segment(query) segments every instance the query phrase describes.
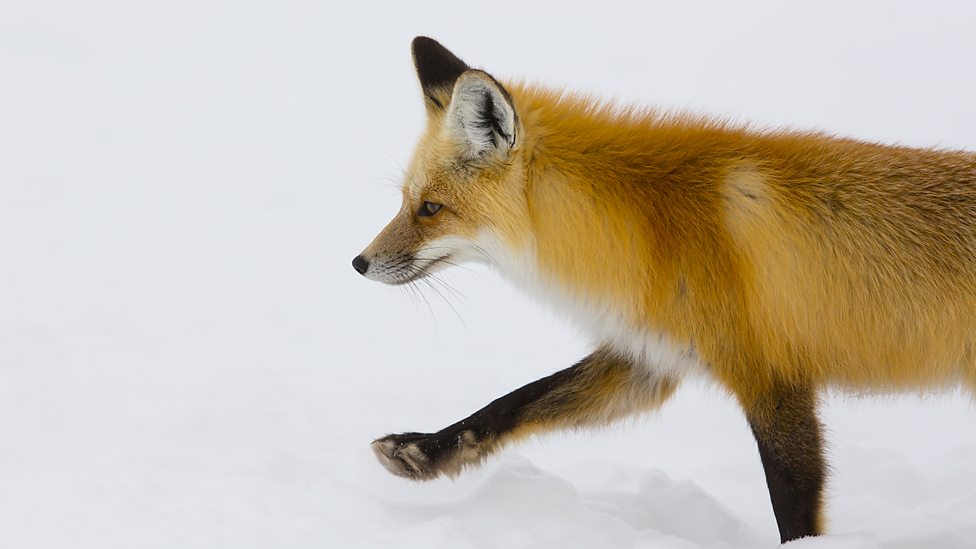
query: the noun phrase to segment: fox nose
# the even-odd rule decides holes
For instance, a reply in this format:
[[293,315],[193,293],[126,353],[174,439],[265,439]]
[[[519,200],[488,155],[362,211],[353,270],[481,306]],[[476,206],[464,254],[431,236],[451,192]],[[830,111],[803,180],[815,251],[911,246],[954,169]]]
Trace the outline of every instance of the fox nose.
[[352,261],[352,265],[355,270],[364,276],[369,267],[369,261],[365,259],[362,255],[357,255]]

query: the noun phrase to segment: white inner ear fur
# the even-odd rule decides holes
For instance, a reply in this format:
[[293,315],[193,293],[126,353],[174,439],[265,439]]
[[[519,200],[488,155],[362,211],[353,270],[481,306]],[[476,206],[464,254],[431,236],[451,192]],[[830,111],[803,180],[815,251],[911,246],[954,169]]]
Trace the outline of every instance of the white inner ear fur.
[[488,76],[474,71],[470,71],[463,74],[456,82],[447,114],[447,128],[454,138],[466,146],[471,157],[479,157],[492,149],[504,153],[514,148],[516,141],[516,118],[514,107],[499,86]]

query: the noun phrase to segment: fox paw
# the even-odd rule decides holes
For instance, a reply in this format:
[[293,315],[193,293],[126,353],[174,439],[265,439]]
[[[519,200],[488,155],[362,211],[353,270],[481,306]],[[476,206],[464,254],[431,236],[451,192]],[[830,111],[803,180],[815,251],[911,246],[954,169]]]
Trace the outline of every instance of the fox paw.
[[371,445],[374,453],[382,465],[392,474],[413,480],[430,480],[442,475],[454,477],[466,466],[478,463],[483,455],[474,432],[469,429],[455,434],[441,434],[405,433],[386,436],[376,440]]

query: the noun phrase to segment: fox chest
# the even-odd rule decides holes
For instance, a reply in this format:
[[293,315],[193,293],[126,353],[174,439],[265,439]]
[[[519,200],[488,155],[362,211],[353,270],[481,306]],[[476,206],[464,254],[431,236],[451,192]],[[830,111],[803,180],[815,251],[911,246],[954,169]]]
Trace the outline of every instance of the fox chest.
[[492,255],[494,265],[510,283],[562,316],[570,320],[598,346],[608,346],[623,356],[628,357],[641,366],[660,374],[678,377],[691,373],[699,373],[705,370],[692,344],[682,344],[670,336],[666,331],[633,322],[625,307],[576,289],[566,288],[557,281],[539,270],[531,254],[514,254],[497,245],[497,241],[482,241],[481,246]]
[[602,303],[595,300],[581,299],[555,287],[550,286],[546,288],[535,288],[536,292],[544,290],[539,297],[544,303],[572,321],[597,345],[610,347],[619,354],[629,358],[636,364],[656,373],[677,377],[701,372],[705,370],[692,344],[681,344],[664,331],[651,326],[636,326],[625,313],[610,303]]

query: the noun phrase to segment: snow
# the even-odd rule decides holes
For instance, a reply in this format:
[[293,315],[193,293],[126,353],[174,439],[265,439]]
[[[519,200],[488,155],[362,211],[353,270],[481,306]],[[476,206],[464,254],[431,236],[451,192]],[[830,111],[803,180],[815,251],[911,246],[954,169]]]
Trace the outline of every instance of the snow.
[[[882,141],[976,149],[973,7],[959,3],[727,3],[565,3],[557,10],[523,2],[464,7],[455,2],[377,6],[289,0],[272,3],[6,0],[0,13],[0,335],[0,546],[24,548],[234,547],[429,548],[775,547],[778,539],[755,447],[742,416],[720,388],[691,382],[659,413],[600,432],[564,433],[525,442],[457,479],[418,484],[389,476],[371,456],[369,441],[388,432],[438,429],[516,387],[571,364],[587,347],[564,321],[540,309],[482,269],[458,270],[447,279],[463,296],[446,305],[430,291],[427,300],[364,280],[348,264],[398,207],[396,184],[422,123],[422,107],[407,44],[416,33],[435,36],[465,59],[502,77],[523,77],[647,104],[692,108],[773,126],[789,124]],[[798,548],[976,548],[976,407],[965,393],[920,396],[830,395],[824,409],[833,468],[828,509],[831,535],[790,544]]]

